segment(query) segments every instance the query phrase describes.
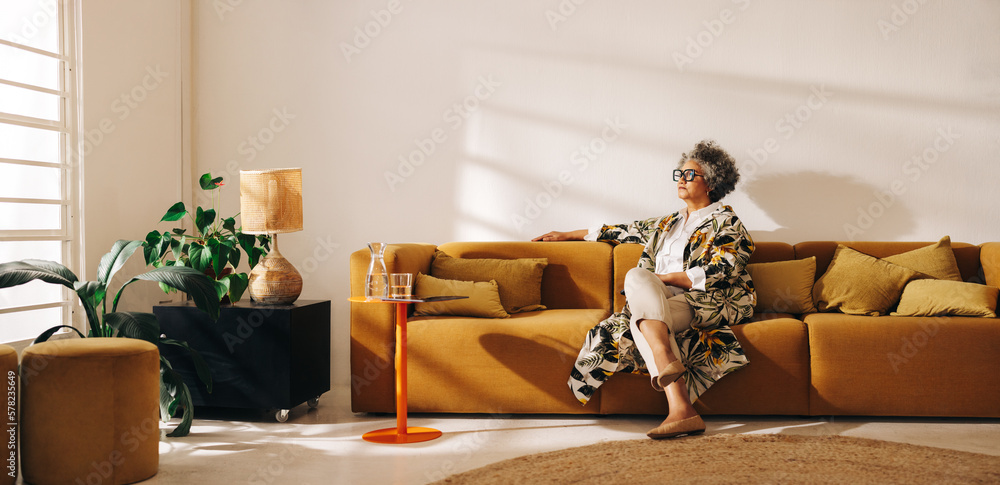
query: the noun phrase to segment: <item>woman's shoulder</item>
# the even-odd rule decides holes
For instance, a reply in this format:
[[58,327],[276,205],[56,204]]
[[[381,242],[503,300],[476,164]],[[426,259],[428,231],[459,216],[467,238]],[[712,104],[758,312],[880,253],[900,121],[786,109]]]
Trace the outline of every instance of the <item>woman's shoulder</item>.
[[730,205],[722,205],[720,209],[713,214],[712,218],[716,220],[716,225],[722,227],[733,227],[741,232],[745,232],[745,229],[739,217]]

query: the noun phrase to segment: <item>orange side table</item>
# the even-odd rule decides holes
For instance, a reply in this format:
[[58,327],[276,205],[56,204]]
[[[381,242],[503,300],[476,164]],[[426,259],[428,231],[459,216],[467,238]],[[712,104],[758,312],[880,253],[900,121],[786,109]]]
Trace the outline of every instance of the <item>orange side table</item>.
[[407,312],[408,303],[419,303],[431,301],[443,301],[469,298],[466,296],[437,296],[429,297],[370,299],[363,297],[352,297],[348,300],[355,303],[396,303],[396,346],[395,359],[397,426],[393,428],[385,428],[365,433],[362,437],[365,441],[389,444],[398,444],[422,442],[432,440],[441,436],[442,432],[432,428],[407,426],[407,380],[406,376],[407,362],[406,352]]

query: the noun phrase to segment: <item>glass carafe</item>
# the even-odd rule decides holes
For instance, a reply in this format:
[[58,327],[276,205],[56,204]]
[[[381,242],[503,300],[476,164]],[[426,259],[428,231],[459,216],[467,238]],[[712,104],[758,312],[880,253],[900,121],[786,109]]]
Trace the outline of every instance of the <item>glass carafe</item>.
[[365,295],[366,299],[381,298],[388,298],[389,294],[388,273],[385,266],[383,254],[387,245],[379,242],[372,242],[367,244],[371,254],[371,260],[366,278]]

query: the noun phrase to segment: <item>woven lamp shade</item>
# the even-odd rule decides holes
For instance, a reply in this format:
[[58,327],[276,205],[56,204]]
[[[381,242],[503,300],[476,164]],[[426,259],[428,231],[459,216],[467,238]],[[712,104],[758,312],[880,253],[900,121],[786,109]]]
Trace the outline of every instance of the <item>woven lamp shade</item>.
[[252,170],[240,171],[241,216],[242,232],[249,234],[275,234],[299,231],[303,229],[302,185],[301,168]]

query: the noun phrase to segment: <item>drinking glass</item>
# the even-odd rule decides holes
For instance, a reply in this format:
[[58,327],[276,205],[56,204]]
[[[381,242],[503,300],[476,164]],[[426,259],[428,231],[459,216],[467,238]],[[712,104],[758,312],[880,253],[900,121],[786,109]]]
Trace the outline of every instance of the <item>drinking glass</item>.
[[390,277],[390,292],[391,298],[411,298],[412,294],[412,273],[393,273]]

